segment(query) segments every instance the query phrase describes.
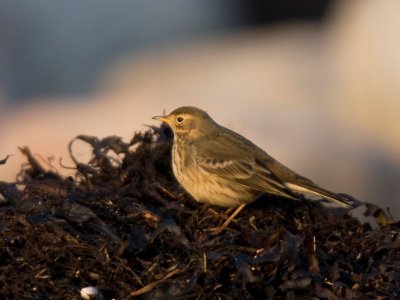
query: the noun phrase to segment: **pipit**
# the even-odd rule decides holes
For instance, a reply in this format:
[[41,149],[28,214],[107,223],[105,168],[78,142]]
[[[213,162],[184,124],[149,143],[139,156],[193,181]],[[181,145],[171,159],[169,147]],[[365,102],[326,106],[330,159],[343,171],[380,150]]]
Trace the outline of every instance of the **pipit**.
[[302,199],[307,194],[313,194],[344,207],[350,207],[348,201],[343,197],[320,187],[310,180],[298,174],[279,162],[253,143],[237,133],[218,124],[204,111],[195,107],[184,106],[177,109],[166,116],[157,116],[152,118],[169,124],[174,134],[172,154],[172,166],[175,177],[181,185],[196,201],[226,207],[239,207],[215,233],[222,231],[243,208],[247,204],[255,200],[260,194],[267,193],[297,200]]

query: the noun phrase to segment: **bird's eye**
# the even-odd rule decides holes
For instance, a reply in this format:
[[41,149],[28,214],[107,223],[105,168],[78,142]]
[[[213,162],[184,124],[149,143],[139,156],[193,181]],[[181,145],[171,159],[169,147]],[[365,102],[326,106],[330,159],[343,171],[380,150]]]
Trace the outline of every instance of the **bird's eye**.
[[180,117],[176,117],[178,118],[176,119],[178,123],[180,123],[185,119],[183,117],[179,116]]

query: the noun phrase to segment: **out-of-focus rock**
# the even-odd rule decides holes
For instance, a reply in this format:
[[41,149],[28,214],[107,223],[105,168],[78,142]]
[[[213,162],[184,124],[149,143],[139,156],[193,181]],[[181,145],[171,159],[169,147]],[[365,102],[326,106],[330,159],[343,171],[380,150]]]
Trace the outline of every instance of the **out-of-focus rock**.
[[394,0],[372,1],[348,1],[347,3],[337,9],[337,13],[330,27],[328,49],[332,70],[334,88],[336,92],[331,94],[333,109],[336,118],[364,132],[383,148],[387,151],[392,153],[394,158],[400,163],[399,151],[400,147],[400,100],[400,44],[399,34],[400,30],[400,2]]

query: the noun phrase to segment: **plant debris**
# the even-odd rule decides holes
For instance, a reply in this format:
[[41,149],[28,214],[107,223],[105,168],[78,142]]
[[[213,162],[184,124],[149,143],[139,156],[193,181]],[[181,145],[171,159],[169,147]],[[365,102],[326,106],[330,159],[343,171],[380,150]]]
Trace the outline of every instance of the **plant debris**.
[[5,164],[10,157],[10,155],[7,155],[5,158],[0,160],[0,165]]
[[[306,201],[300,202],[266,195],[246,207],[220,235],[210,235],[208,229],[222,224],[229,215],[225,209],[197,203],[181,189],[173,176],[170,165],[171,132],[163,126],[154,128],[144,133],[136,133],[128,144],[115,136],[102,139],[81,135],[70,142],[70,152],[76,172],[74,177],[63,177],[54,170],[43,167],[28,148],[20,148],[28,160],[15,183],[0,182],[0,194],[5,200],[0,206],[0,299],[80,299],[81,295],[87,299],[98,297],[106,299],[268,299],[357,299],[361,298],[386,299],[400,298],[400,222],[383,222],[379,229],[373,230],[369,224],[362,224],[342,209],[329,209],[316,202]],[[93,154],[91,160],[86,164],[78,161],[73,154],[71,146],[77,139],[90,144]]]

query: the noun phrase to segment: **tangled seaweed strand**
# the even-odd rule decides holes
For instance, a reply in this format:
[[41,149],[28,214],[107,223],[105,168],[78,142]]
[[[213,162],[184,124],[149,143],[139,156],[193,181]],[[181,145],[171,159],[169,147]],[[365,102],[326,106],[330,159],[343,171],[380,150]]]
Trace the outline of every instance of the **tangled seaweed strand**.
[[220,225],[228,215],[224,209],[198,204],[179,187],[172,174],[170,166],[171,133],[162,127],[138,134],[127,144],[115,136],[102,139],[82,135],[71,141],[80,140],[91,145],[93,156],[88,164],[79,163],[70,149],[77,174],[73,177],[64,177],[51,170],[47,170],[37,161],[28,148],[20,149],[28,158],[28,167],[23,169],[18,183],[0,182],[0,193],[7,202],[0,205],[0,299],[80,299],[79,291],[86,286],[96,286],[106,299],[125,299],[130,298],[151,299],[305,299],[315,298],[332,299],[374,299],[399,298],[400,274],[400,223],[393,223],[372,231],[369,225],[360,223],[340,210],[328,209],[317,203],[297,202],[267,195],[244,209],[227,230],[216,236],[209,235],[207,229]]

